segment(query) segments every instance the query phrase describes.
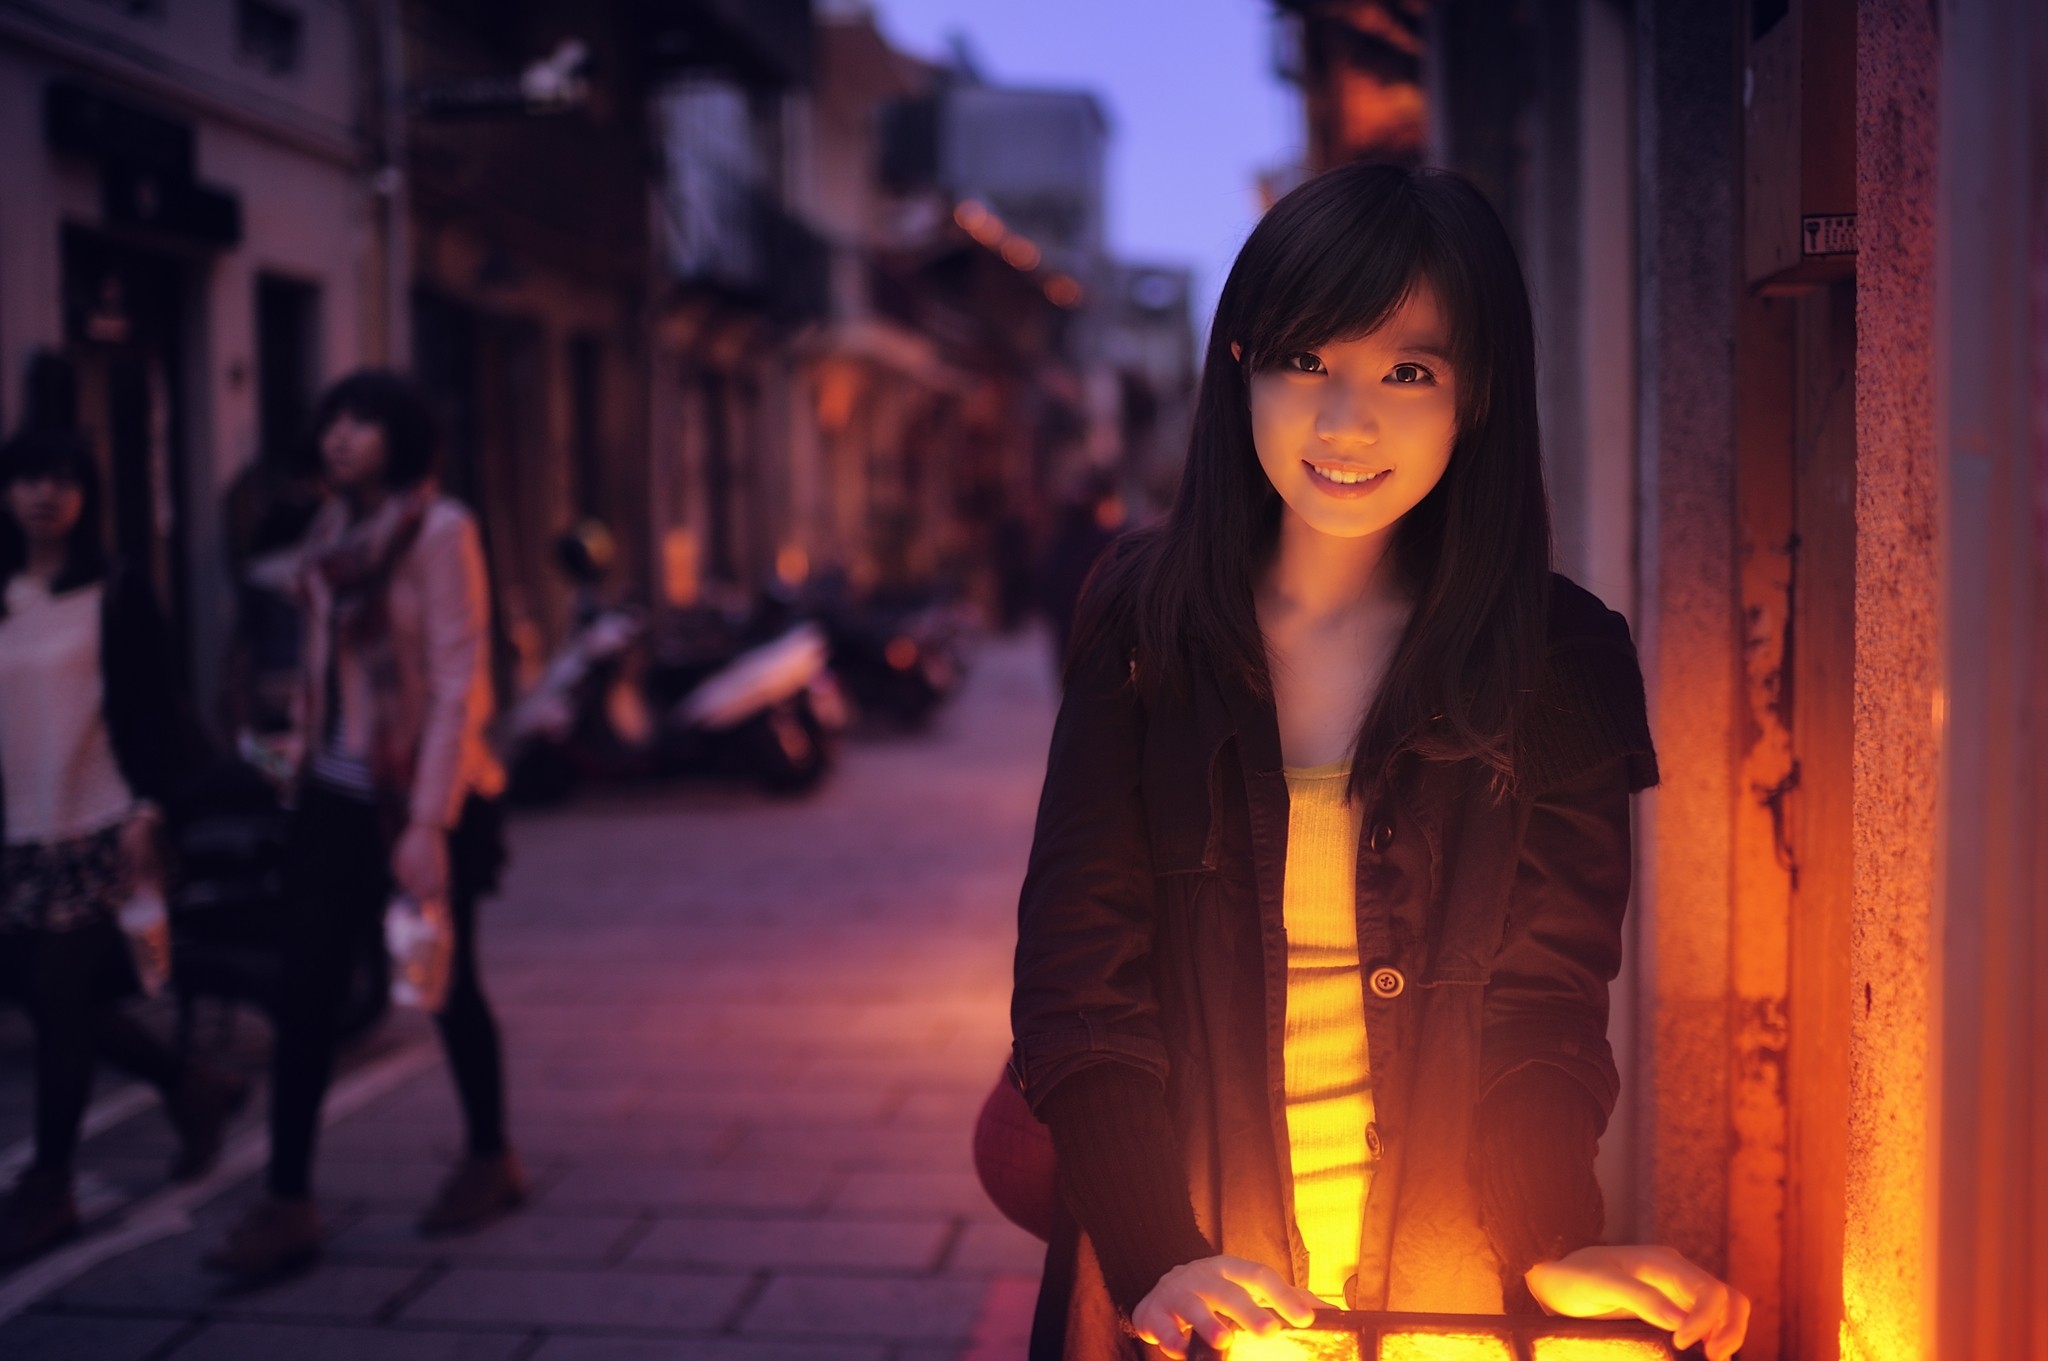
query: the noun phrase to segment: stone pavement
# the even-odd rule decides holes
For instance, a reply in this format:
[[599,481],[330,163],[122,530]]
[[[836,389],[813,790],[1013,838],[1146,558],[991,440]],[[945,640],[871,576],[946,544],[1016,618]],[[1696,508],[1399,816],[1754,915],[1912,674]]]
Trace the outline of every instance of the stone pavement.
[[[527,1211],[465,1240],[420,1241],[410,1223],[459,1144],[454,1101],[438,1061],[329,1126],[317,1179],[331,1247],[315,1272],[267,1290],[229,1295],[197,1269],[196,1258],[258,1189],[246,1176],[193,1213],[196,1227],[105,1260],[0,1324],[0,1358],[111,1361],[373,1358],[405,1361],[931,1361],[1020,1357],[1040,1246],[994,1213],[971,1174],[968,1129],[1005,1053],[1009,941],[1053,703],[1043,641],[1035,637],[987,644],[965,692],[929,736],[855,742],[831,784],[814,798],[790,804],[700,787],[598,797],[515,821],[508,893],[486,910],[486,981],[505,1029],[514,1135],[536,1179]],[[96,1231],[116,1229],[171,1152],[160,1116],[148,1109],[89,1141],[84,1169],[109,1196]],[[399,1016],[353,1065],[361,1075],[432,1039],[419,1017]],[[0,1068],[19,1068],[21,1034],[2,1031]],[[0,1099],[19,1105],[18,1071]]]

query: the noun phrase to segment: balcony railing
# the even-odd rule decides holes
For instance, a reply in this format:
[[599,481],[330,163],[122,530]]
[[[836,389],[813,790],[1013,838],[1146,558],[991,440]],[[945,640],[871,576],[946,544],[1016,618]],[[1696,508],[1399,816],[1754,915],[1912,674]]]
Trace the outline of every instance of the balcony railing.
[[672,279],[681,286],[715,291],[737,304],[758,308],[773,321],[792,325],[826,316],[830,302],[830,252],[823,238],[764,191],[726,175],[701,169],[668,186],[670,265]]

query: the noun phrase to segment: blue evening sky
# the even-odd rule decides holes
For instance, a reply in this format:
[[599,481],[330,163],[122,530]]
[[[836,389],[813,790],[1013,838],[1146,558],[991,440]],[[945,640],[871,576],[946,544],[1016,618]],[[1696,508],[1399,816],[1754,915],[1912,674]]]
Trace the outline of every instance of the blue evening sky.
[[1097,94],[1111,123],[1107,192],[1108,233],[1111,250],[1128,261],[1190,264],[1195,270],[1194,308],[1197,333],[1204,333],[1229,263],[1258,216],[1257,175],[1264,169],[1299,158],[1305,137],[1298,96],[1272,72],[1271,6],[1264,0],[872,0],[879,26],[897,47],[928,58],[945,52],[949,33],[962,34],[980,70],[991,83],[1087,89]]

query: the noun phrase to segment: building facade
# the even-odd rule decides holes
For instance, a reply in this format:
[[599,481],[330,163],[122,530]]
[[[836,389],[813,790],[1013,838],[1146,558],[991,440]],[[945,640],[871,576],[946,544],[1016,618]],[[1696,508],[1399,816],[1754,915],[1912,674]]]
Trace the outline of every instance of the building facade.
[[267,460],[290,461],[312,398],[326,376],[383,355],[381,222],[362,110],[362,16],[344,0],[187,4],[111,1],[65,5],[0,3],[0,167],[0,424],[19,421],[30,359],[40,351],[64,355],[78,375],[79,420],[97,448],[107,478],[111,537],[123,557],[146,565],[174,618],[202,696],[221,692],[235,607],[227,501],[238,476]]

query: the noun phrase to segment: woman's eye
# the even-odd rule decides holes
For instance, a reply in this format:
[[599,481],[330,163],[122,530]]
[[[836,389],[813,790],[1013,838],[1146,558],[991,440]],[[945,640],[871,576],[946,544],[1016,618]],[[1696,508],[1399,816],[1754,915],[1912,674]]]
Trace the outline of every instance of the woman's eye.
[[1282,367],[1290,371],[1311,374],[1318,374],[1325,371],[1321,359],[1312,353],[1299,352],[1286,356],[1282,361]]
[[1434,376],[1428,369],[1418,364],[1406,363],[1394,366],[1388,377],[1398,385],[1414,385],[1434,382]]

